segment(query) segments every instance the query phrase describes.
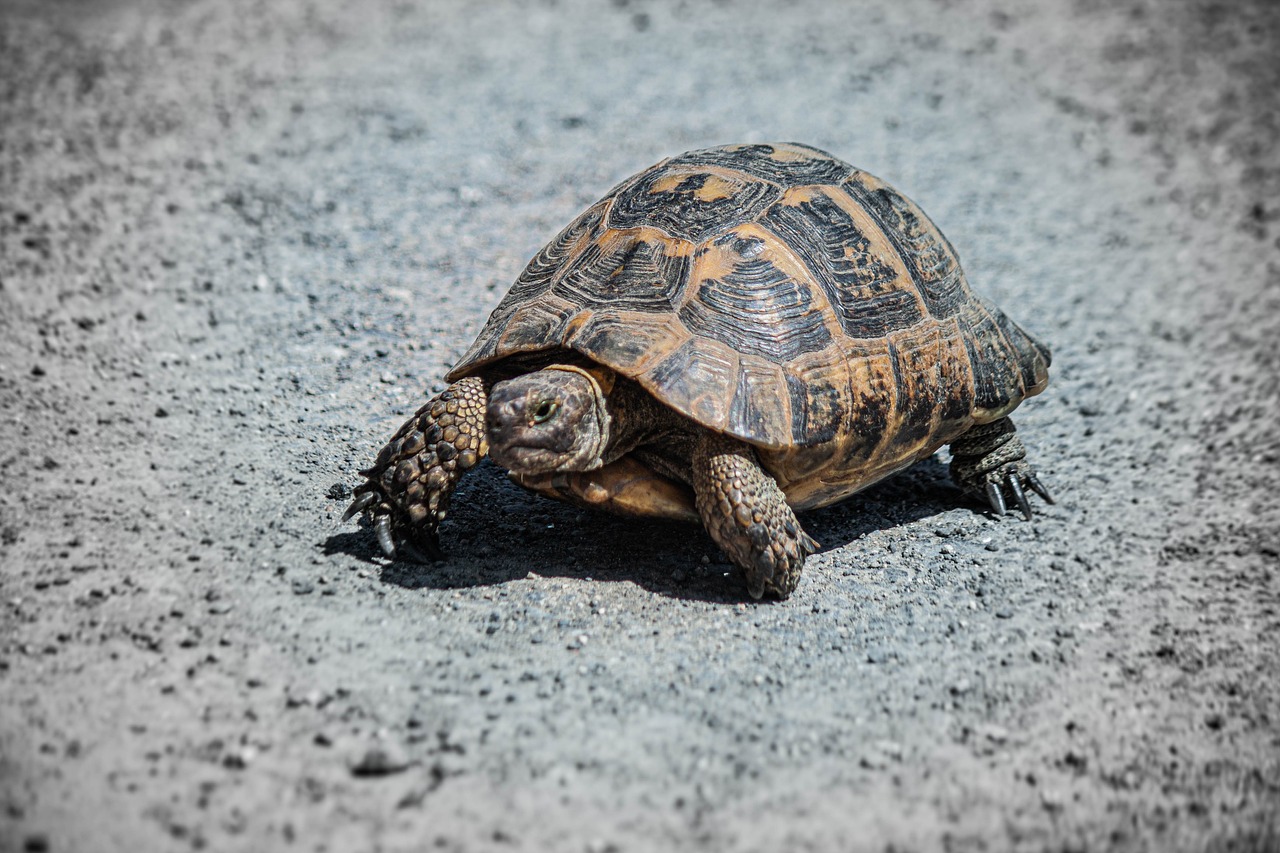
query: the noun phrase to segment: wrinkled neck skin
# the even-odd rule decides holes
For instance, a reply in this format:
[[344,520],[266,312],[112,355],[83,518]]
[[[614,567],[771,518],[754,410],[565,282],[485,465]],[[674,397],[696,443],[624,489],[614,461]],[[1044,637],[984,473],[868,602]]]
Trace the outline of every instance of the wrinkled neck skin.
[[652,443],[664,441],[674,435],[689,432],[691,427],[673,411],[659,403],[636,383],[620,379],[605,402],[611,421],[611,429],[601,464],[608,464],[630,453],[638,447]]
[[593,365],[567,363],[550,365],[495,384],[491,390],[486,419],[490,456],[494,462],[515,473],[528,474],[595,470],[624,456],[640,445],[660,439],[678,427],[678,416],[659,404],[633,382],[616,377],[612,371]]

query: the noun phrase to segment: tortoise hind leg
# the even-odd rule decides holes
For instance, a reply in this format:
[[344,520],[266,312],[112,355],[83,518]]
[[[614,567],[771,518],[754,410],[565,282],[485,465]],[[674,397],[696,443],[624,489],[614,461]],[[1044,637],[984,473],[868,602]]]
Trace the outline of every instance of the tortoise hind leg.
[[987,500],[996,515],[1004,515],[1006,511],[1005,490],[1011,496],[1026,520],[1032,520],[1032,511],[1023,486],[1029,488],[1051,505],[1055,500],[1037,477],[1032,466],[1025,461],[1026,451],[1011,420],[1006,416],[990,423],[974,426],[950,444],[951,456],[950,471],[952,478],[965,492]]
[[448,387],[418,410],[398,431],[381,451],[372,467],[360,472],[367,481],[355,489],[355,498],[343,516],[344,521],[361,512],[369,511],[380,546],[387,557],[395,557],[398,550],[422,562],[423,552],[434,560],[443,558],[436,531],[447,512],[450,499],[459,479],[486,454],[485,419],[487,388],[479,377],[468,377]]
[[750,594],[758,600],[767,591],[781,599],[787,599],[798,583],[805,557],[818,549],[818,544],[801,529],[799,522],[776,481],[761,469],[752,450],[741,442],[709,433],[700,442],[693,455],[693,482],[696,506],[706,528],[716,542],[745,573]]

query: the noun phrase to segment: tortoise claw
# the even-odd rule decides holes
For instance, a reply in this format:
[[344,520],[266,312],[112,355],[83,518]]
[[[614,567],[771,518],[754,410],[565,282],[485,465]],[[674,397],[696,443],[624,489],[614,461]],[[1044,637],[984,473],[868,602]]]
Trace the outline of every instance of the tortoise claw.
[[351,503],[342,516],[342,521],[346,522],[359,513],[367,509],[378,500],[378,495],[374,492],[370,491],[358,497]]
[[1002,493],[998,484],[994,480],[990,480],[986,483],[985,490],[988,501],[994,513],[998,516],[1003,516],[1006,512],[1006,505]]
[[1000,471],[988,473],[984,489],[987,499],[995,516],[1003,516],[1008,512],[1009,508],[1005,495],[1006,490],[1014,505],[1026,521],[1031,521],[1035,516],[1025,488],[1029,488],[1049,504],[1055,503],[1046,488],[1034,475],[1026,464],[1019,462]]
[[821,545],[814,539],[806,533],[801,530],[800,545],[801,551],[804,556],[808,556],[816,553],[821,549]]
[[1026,521],[1032,520],[1032,510],[1023,489],[1018,476],[1015,474],[1007,480],[1007,485]]
[[385,556],[393,559],[396,555],[396,546],[391,531],[391,519],[389,515],[382,514],[377,516],[374,523],[375,530],[379,544]]
[[1034,472],[1028,472],[1024,477],[1025,483],[1047,503],[1052,505],[1056,503],[1050,492],[1037,477]]

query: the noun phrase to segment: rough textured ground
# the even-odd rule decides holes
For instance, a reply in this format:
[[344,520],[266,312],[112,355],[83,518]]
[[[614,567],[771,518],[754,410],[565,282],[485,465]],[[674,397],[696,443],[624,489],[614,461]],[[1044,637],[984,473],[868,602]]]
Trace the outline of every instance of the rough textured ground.
[[[0,18],[0,850],[1050,850],[1280,850],[1280,180],[1280,5],[1261,2],[969,2],[795,3],[448,3],[210,0],[165,3],[8,0]],[[338,522],[356,471],[437,383],[537,246],[619,179],[669,154],[717,143],[772,139],[808,141],[894,182],[927,209],[959,249],[974,286],[1055,347],[1053,386],[1019,413],[1022,435],[1061,501],[1028,522],[990,519],[947,484],[943,457],[804,521],[825,547],[788,603],[754,604],[700,531],[597,517],[525,495],[487,464],[465,483],[442,534],[451,559],[431,568],[378,560],[369,529]]]

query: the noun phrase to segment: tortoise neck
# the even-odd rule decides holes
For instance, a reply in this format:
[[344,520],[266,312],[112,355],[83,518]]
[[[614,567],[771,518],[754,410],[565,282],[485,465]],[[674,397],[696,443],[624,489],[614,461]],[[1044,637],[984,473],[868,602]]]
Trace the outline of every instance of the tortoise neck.
[[640,446],[669,438],[674,435],[689,432],[689,425],[677,413],[657,401],[636,382],[618,376],[613,388],[606,398],[606,407],[609,414],[609,431],[604,458],[606,464],[624,456]]

